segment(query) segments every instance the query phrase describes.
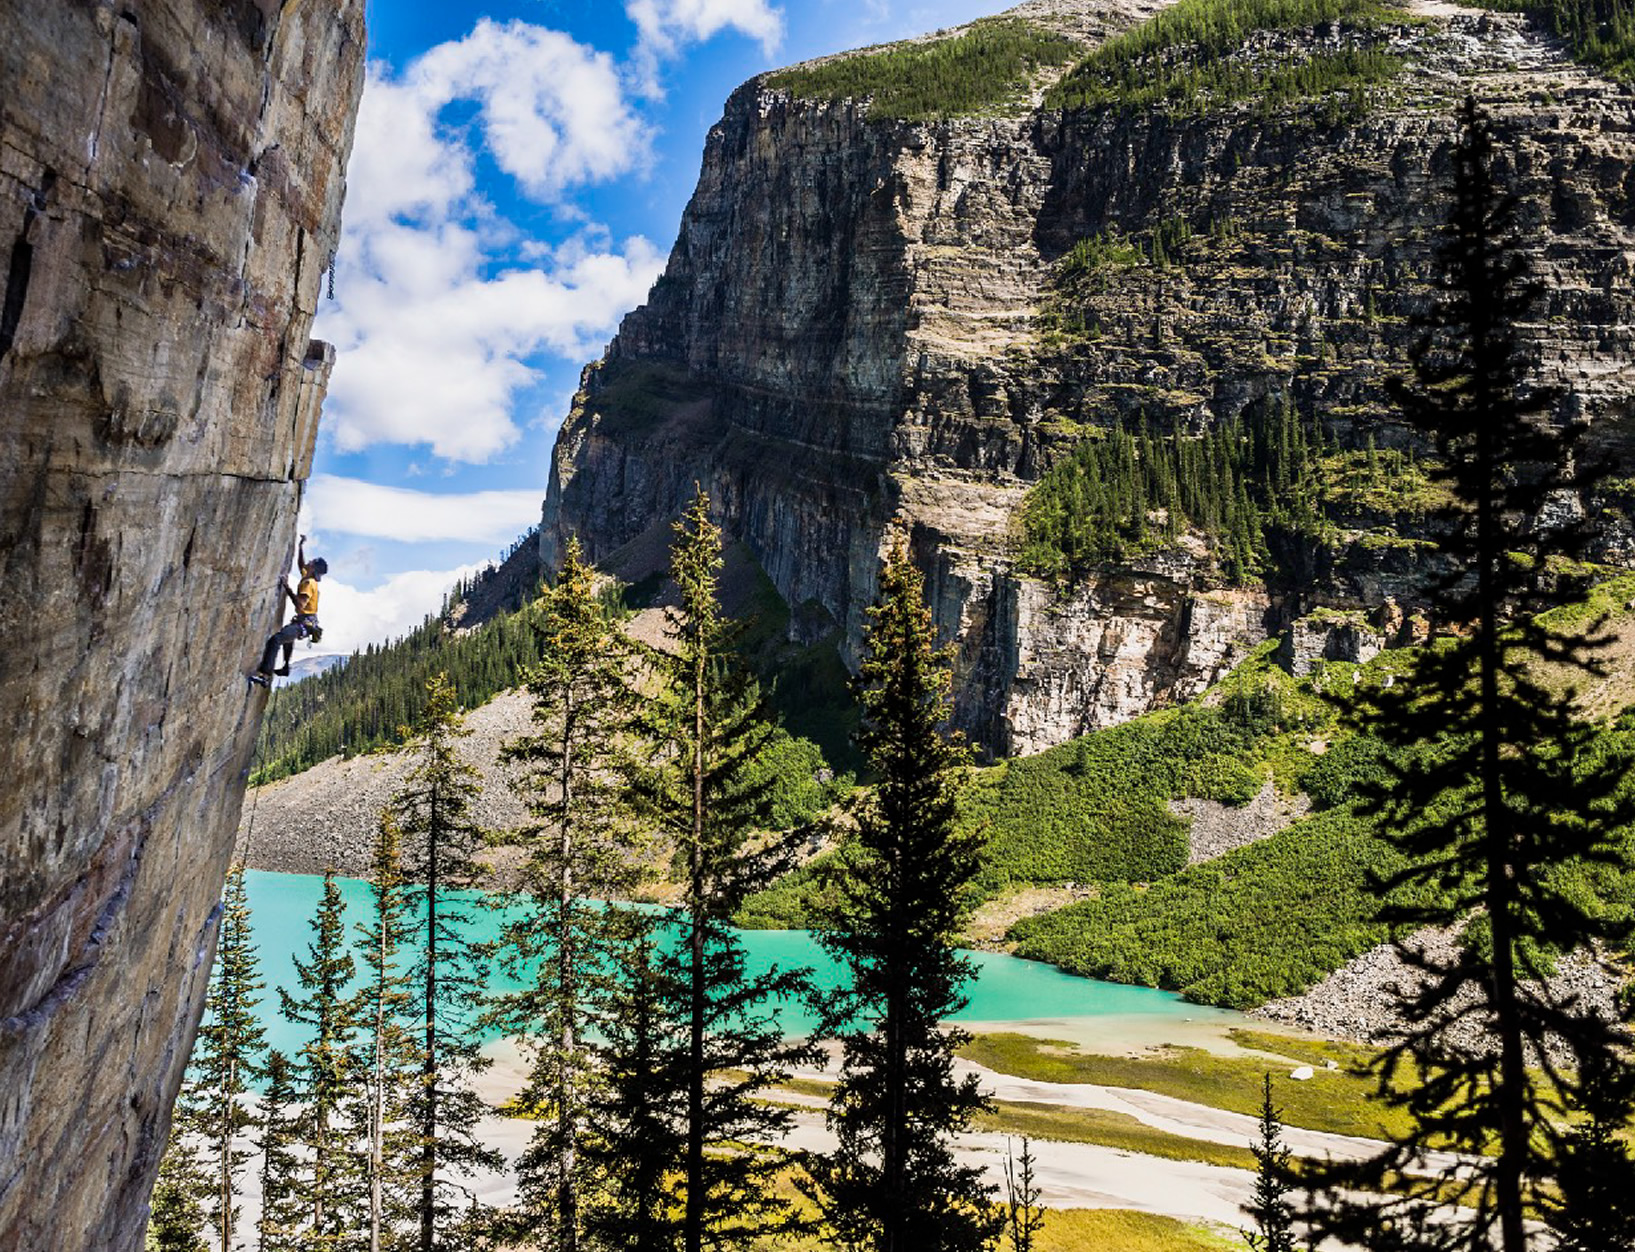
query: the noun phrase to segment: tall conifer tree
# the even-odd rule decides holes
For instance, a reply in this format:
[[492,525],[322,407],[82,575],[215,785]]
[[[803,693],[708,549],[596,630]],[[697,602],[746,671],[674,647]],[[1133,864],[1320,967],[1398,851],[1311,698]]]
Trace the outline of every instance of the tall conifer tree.
[[482,834],[471,812],[479,790],[474,769],[459,757],[455,744],[469,732],[462,727],[453,688],[440,673],[428,681],[426,706],[410,748],[417,759],[389,809],[404,844],[405,861],[420,884],[407,894],[415,917],[417,958],[413,971],[420,1007],[421,1077],[411,1100],[411,1116],[417,1127],[419,1150],[417,1210],[420,1252],[435,1252],[462,1245],[476,1205],[475,1193],[465,1181],[479,1170],[500,1168],[504,1158],[476,1138],[477,1123],[485,1110],[471,1082],[487,1062],[480,1052],[479,1026],[484,1006],[482,962],[471,940],[471,909],[455,892],[468,892],[480,884],[476,857]]
[[333,870],[326,872],[321,897],[311,924],[313,935],[306,959],[295,959],[297,993],[279,989],[283,1017],[308,1029],[309,1037],[298,1053],[301,1139],[311,1158],[301,1188],[306,1210],[306,1226],[299,1243],[304,1248],[339,1248],[352,1241],[359,1219],[361,1165],[354,1140],[347,1130],[361,1078],[356,1057],[356,1000],[351,987],[356,967],[347,949],[343,898]]
[[145,1238],[146,1252],[205,1252],[208,1246],[203,1236],[207,1220],[201,1199],[212,1194],[211,1180],[180,1128],[175,1125],[161,1160],[150,1201],[150,1216]]
[[1250,1203],[1244,1207],[1254,1222],[1254,1229],[1242,1232],[1252,1252],[1296,1252],[1294,1228],[1294,1207],[1289,1197],[1295,1189],[1290,1169],[1291,1153],[1283,1141],[1280,1115],[1272,1100],[1271,1077],[1267,1073],[1263,1078],[1263,1100],[1259,1115],[1259,1139],[1250,1145],[1256,1164],[1256,1180]]
[[259,1148],[260,1154],[261,1212],[257,1227],[257,1252],[295,1252],[300,1246],[299,1232],[304,1224],[306,1211],[301,1182],[302,1165],[298,1151],[302,1134],[295,1066],[284,1053],[276,1049],[268,1054],[261,1104]]
[[[1513,200],[1494,181],[1492,124],[1467,100],[1455,153],[1453,207],[1442,251],[1442,297],[1415,358],[1415,379],[1396,388],[1405,415],[1435,441],[1443,462],[1437,472],[1455,502],[1444,514],[1441,546],[1461,571],[1437,592],[1439,618],[1464,625],[1460,636],[1421,651],[1407,679],[1377,693],[1364,716],[1395,753],[1392,777],[1371,799],[1410,862],[1389,887],[1388,920],[1405,932],[1424,925],[1466,926],[1466,941],[1451,961],[1405,952],[1423,972],[1422,985],[1403,994],[1404,1035],[1382,1060],[1381,1089],[1413,1115],[1415,1130],[1361,1171],[1336,1171],[1339,1185],[1403,1175],[1429,1146],[1450,1147],[1464,1156],[1445,1178],[1411,1182],[1396,1199],[1376,1203],[1334,1198],[1313,1213],[1323,1225],[1366,1246],[1522,1251],[1529,1246],[1528,1211],[1545,1200],[1561,1133],[1561,1092],[1574,1089],[1570,1073],[1543,1082],[1528,1057],[1551,1062],[1550,1038],[1569,1040],[1585,1059],[1620,1064],[1618,1029],[1553,994],[1544,980],[1549,952],[1616,936],[1618,918],[1577,893],[1562,868],[1617,861],[1612,835],[1630,816],[1617,791],[1630,762],[1594,751],[1595,727],[1578,717],[1572,694],[1545,685],[1538,672],[1541,659],[1571,671],[1598,669],[1596,641],[1536,617],[1563,594],[1552,557],[1580,557],[1586,535],[1572,520],[1591,475],[1572,477],[1574,432],[1551,423],[1554,394],[1529,386],[1519,328],[1537,296],[1517,243]],[[1422,1221],[1424,1208],[1444,1201],[1450,1187],[1463,1207],[1446,1220]],[[1462,1045],[1458,1027],[1474,1022],[1492,1046]]]
[[186,1124],[204,1143],[213,1181],[208,1213],[222,1252],[231,1252],[238,1210],[237,1198],[238,1180],[252,1153],[234,1141],[257,1123],[249,1098],[253,1083],[260,1075],[266,1036],[256,1012],[263,983],[259,977],[242,863],[231,869],[225,884],[217,947],[204,1014],[190,1063],[189,1078],[183,1097]]
[[620,908],[609,911],[609,950],[619,975],[598,1002],[597,1038],[593,1044],[601,1079],[586,1092],[590,1122],[596,1131],[583,1140],[583,1176],[594,1181],[582,1211],[584,1234],[589,1246],[633,1252],[672,1252],[676,1246],[674,1195],[668,1176],[685,1153],[687,1021],[673,1010],[679,995],[659,963],[659,920],[652,915]]
[[611,971],[607,942],[608,915],[591,901],[620,897],[633,880],[629,824],[617,783],[633,710],[627,643],[597,594],[594,571],[584,563],[577,540],[569,538],[555,584],[542,597],[542,656],[525,675],[533,703],[534,732],[507,745],[504,757],[520,767],[515,780],[535,820],[520,833],[528,858],[521,889],[507,897],[513,913],[497,945],[508,973],[533,971],[526,986],[500,998],[493,1015],[531,1054],[530,1078],[521,1098],[542,1118],[518,1168],[525,1211],[519,1225],[555,1252],[576,1252],[580,1243],[581,1143],[586,1133],[588,1089],[594,1077],[585,1031]]
[[660,1069],[678,1079],[683,1093],[678,1242],[685,1251],[746,1245],[759,1235],[794,1224],[794,1208],[768,1190],[778,1157],[738,1146],[779,1139],[790,1124],[789,1114],[756,1098],[811,1051],[784,1041],[773,1014],[775,1001],[796,996],[805,989],[804,972],[774,970],[755,978],[746,969],[743,948],[729,920],[748,893],[766,885],[787,859],[776,841],[752,842],[770,828],[771,778],[754,767],[771,734],[755,686],[734,649],[742,629],[721,611],[717,584],[723,563],[721,532],[709,519],[709,498],[701,489],[676,526],[671,571],[681,602],[669,619],[670,650],[656,658],[663,686],[642,714],[643,727],[656,749],[654,767],[637,772],[635,790],[672,846],[683,902],[671,915],[680,940],[656,955],[657,985],[668,1011],[685,1023],[683,1055],[661,1059]]
[[378,822],[370,884],[372,915],[369,924],[357,926],[356,946],[365,970],[356,1008],[364,1051],[358,1062],[366,1077],[367,1099],[357,1107],[364,1120],[360,1135],[367,1147],[366,1175],[368,1198],[367,1223],[369,1252],[399,1245],[392,1232],[414,1211],[410,1191],[420,1175],[414,1130],[409,1121],[411,1099],[418,1076],[420,1052],[412,1026],[416,1015],[411,973],[403,956],[415,936],[401,864],[399,833],[390,813],[382,813]]
[[956,1252],[987,1247],[998,1233],[998,1213],[977,1170],[954,1163],[951,1140],[986,1103],[974,1075],[958,1081],[951,1075],[955,1050],[968,1036],[939,1024],[967,1003],[961,989],[975,971],[952,944],[979,861],[978,836],[958,830],[955,800],[968,756],[944,728],[951,711],[949,654],[938,646],[920,575],[901,540],[893,545],[881,571],[879,602],[872,608],[862,671],[864,719],[859,741],[879,782],[858,810],[857,862],[819,939],[850,971],[852,988],[844,1016],[860,1024],[842,1033],[843,1065],[828,1116],[839,1148],[816,1172],[826,1216],[848,1244],[888,1252]]

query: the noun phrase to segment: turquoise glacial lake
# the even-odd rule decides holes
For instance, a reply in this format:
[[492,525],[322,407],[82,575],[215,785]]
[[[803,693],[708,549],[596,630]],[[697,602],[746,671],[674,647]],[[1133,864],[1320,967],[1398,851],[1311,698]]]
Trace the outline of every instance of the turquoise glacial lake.
[[[1187,1003],[1173,993],[1085,979],[1063,973],[1052,966],[995,953],[970,952],[979,975],[966,989],[971,1003],[951,1020],[1003,1029],[1007,1024],[1043,1022],[1094,1028],[1098,1020],[1125,1035],[1156,1040],[1188,1023],[1241,1020],[1240,1015]],[[295,958],[305,958],[313,935],[310,924],[323,888],[320,876],[247,871],[246,884],[264,988],[260,1008],[270,1045],[292,1054],[305,1043],[305,1031],[279,1016],[277,988],[296,989]],[[741,931],[752,974],[773,967],[808,967],[819,985],[832,988],[843,983],[843,972],[807,931]],[[504,921],[501,911],[484,906],[476,895],[459,893],[473,920],[468,932],[475,940],[493,938]],[[346,904],[349,931],[370,918],[368,883],[353,879],[337,879]],[[779,1014],[786,1033],[797,1036],[812,1027],[811,1016],[792,1004]],[[490,987],[503,990],[509,982],[496,972],[490,979]],[[1065,1038],[1083,1033],[1068,1028]]]

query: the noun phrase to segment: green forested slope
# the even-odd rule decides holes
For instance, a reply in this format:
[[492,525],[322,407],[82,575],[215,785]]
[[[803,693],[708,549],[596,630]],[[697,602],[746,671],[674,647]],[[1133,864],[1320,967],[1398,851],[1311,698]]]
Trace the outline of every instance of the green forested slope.
[[1010,885],[1100,881],[1151,881],[1179,871],[1187,862],[1188,821],[1169,812],[1168,800],[1191,796],[1242,804],[1258,792],[1269,773],[1261,752],[1287,726],[1303,721],[1306,714],[1285,708],[1279,679],[1258,664],[1221,692],[1219,702],[1161,711],[1085,737],[1033,757],[1012,760],[976,774],[963,802],[964,819],[987,835],[986,865],[980,883],[989,894]]
[[[1383,0],[1181,0],[1146,22],[1106,42],[1073,68],[1046,96],[1046,107],[1066,109],[1106,106],[1140,109],[1163,107],[1191,112],[1213,105],[1252,99],[1264,108],[1341,91],[1350,92],[1389,80],[1401,69],[1401,61],[1363,39],[1388,18],[1402,19],[1398,7]],[[1347,46],[1318,48],[1304,58],[1244,54],[1251,37],[1271,32],[1309,30],[1325,26]]]
[[[1323,749],[1319,756],[1291,739],[1264,741],[1282,776],[1307,793],[1317,812],[1265,840],[1149,884],[1101,881],[1096,897],[1016,924],[1010,933],[1020,955],[1050,962],[1077,974],[1176,990],[1196,1001],[1243,1009],[1302,991],[1353,957],[1393,936],[1374,919],[1381,900],[1379,884],[1401,869],[1405,862],[1358,799],[1370,786],[1389,781],[1388,761],[1381,743],[1330,718],[1319,725],[1310,743]],[[1574,891],[1626,916],[1635,916],[1635,841],[1630,836],[1624,868],[1569,868]],[[1626,756],[1635,748],[1635,714],[1626,713],[1601,731],[1601,751]],[[1357,667],[1330,664],[1316,678],[1333,693],[1351,689]],[[1398,661],[1390,652],[1358,674],[1364,684],[1383,680]]]
[[[1018,886],[1089,883],[1094,897],[1018,922],[1009,933],[1018,953],[1081,975],[1176,990],[1192,1000],[1243,1009],[1304,990],[1352,958],[1393,936],[1376,920],[1381,882],[1403,867],[1401,856],[1358,803],[1359,794],[1390,777],[1383,745],[1349,723],[1346,705],[1374,684],[1397,681],[1407,654],[1387,651],[1366,666],[1332,662],[1297,680],[1275,667],[1268,643],[1211,693],[1181,708],[1159,711],[1033,756],[974,772],[962,815],[987,833],[986,864],[978,886],[986,899]],[[1270,779],[1285,792],[1304,791],[1315,811],[1274,835],[1198,866],[1186,867],[1188,821],[1171,813],[1167,801],[1188,796],[1241,805]],[[848,863],[844,845],[749,901],[739,921],[754,926],[806,925],[812,901]],[[1573,869],[1574,890],[1597,897],[1604,907],[1635,915],[1635,843],[1632,839],[1627,870]],[[1558,611],[1592,617],[1612,612],[1618,630],[1635,628],[1625,604],[1635,592],[1635,579],[1624,577],[1595,592],[1585,608]],[[1635,752],[1635,712],[1604,724],[1603,751]],[[1614,664],[1607,691],[1592,702],[1603,711],[1623,706],[1632,693]]]
[[[984,865],[976,886],[984,899],[1016,886],[1098,882],[1151,882],[1179,872],[1188,862],[1188,821],[1170,812],[1167,801],[1191,796],[1241,805],[1274,776],[1291,778],[1296,743],[1333,716],[1305,685],[1296,682],[1270,663],[1276,643],[1268,643],[1206,699],[1147,715],[1033,756],[974,771],[961,802],[961,823],[986,835]],[[826,890],[826,876],[845,869],[845,848],[795,872],[747,903],[739,923],[758,926],[806,925],[813,896]]]
[[1040,67],[1068,62],[1083,50],[1080,44],[1014,17],[977,20],[955,37],[897,44],[875,51],[835,58],[816,64],[777,72],[769,77],[768,85],[807,98],[870,100],[870,116],[914,120],[966,115],[1013,103],[1021,96],[1030,75]]
[[1208,537],[1225,582],[1241,585],[1263,574],[1270,561],[1270,544],[1280,535],[1292,541],[1316,541],[1325,525],[1318,499],[1318,465],[1323,452],[1320,430],[1311,429],[1286,402],[1220,425],[1204,436],[1158,435],[1146,430],[1095,430],[1044,475],[1023,504],[1023,568],[1041,577],[1068,578],[1105,565],[1118,565],[1174,544],[1182,533],[1193,528]]
[[1047,961],[1084,976],[1176,990],[1194,1001],[1247,1009],[1273,998],[1298,993],[1362,952],[1392,936],[1371,917],[1378,900],[1370,883],[1401,868],[1401,858],[1377,837],[1370,823],[1344,810],[1335,810],[1301,822],[1278,835],[1148,886],[1104,883],[1098,898],[1016,924],[1017,955]]
[[[336,755],[356,755],[399,745],[425,709],[427,680],[438,672],[447,675],[462,708],[476,708],[500,692],[521,686],[525,669],[539,659],[542,640],[538,610],[532,601],[494,610],[488,619],[468,628],[453,624],[470,619],[461,609],[486,589],[482,581],[456,587],[439,615],[430,617],[404,638],[354,654],[346,664],[277,691],[265,715],[258,744],[253,786],[291,775]],[[758,569],[742,646],[761,680],[771,710],[784,730],[774,738],[763,767],[778,778],[773,807],[780,827],[807,821],[850,786],[855,760],[849,737],[856,720],[846,670],[831,642],[805,647],[787,643],[788,608]]]

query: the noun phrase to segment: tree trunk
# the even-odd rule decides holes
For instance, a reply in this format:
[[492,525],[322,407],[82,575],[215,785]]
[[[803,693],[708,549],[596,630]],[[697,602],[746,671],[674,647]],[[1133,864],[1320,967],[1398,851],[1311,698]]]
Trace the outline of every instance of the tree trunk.
[[705,689],[707,678],[707,655],[700,647],[694,670],[694,737],[692,770],[693,796],[693,824],[690,863],[692,925],[690,939],[690,1013],[688,1123],[686,1160],[687,1184],[684,1240],[686,1252],[701,1252],[704,1217],[703,1170],[705,1055],[705,984],[704,939],[705,885],[703,879]]
[[232,1125],[235,1103],[233,1094],[236,1083],[236,1063],[228,1062],[225,1089],[222,1093],[223,1106],[219,1148],[219,1226],[222,1252],[231,1252],[232,1232],[232,1205],[233,1193],[231,1175]]
[[[1493,945],[1492,1005],[1500,1047],[1499,1105],[1500,1137],[1495,1183],[1502,1252],[1527,1252],[1522,1176],[1529,1146],[1526,1122],[1524,1056],[1515,967],[1515,858],[1501,775],[1501,743],[1504,731],[1499,717],[1500,629],[1497,584],[1501,539],[1494,495],[1497,473],[1490,430],[1485,423],[1477,432],[1477,457],[1480,494],[1478,501],[1478,597],[1481,805],[1486,865],[1485,895]],[[1478,387],[1477,412],[1489,414],[1500,400]],[[1477,342],[1476,360],[1486,359],[1483,342]]]
[[381,1190],[382,1186],[384,1119],[384,1061],[383,1036],[385,1015],[384,997],[387,963],[389,958],[387,921],[383,911],[377,918],[381,940],[379,956],[380,966],[377,972],[377,997],[375,1033],[373,1098],[370,1114],[370,1252],[380,1252],[382,1216]]
[[[904,1147],[901,1136],[906,1120],[906,1057],[904,989],[896,971],[887,970],[886,1017],[883,1024],[886,1046],[885,1094],[887,1112],[881,1136],[881,1182],[879,1212],[881,1223],[881,1252],[903,1252],[902,1207],[900,1200],[904,1171]],[[901,877],[901,867],[893,864],[888,871],[895,880]],[[891,946],[900,961],[902,946],[894,942]],[[900,893],[893,891],[893,899]]]
[[439,835],[436,789],[431,792],[428,828],[427,943],[424,1021],[423,1091],[425,1102],[422,1121],[420,1223],[420,1252],[434,1252],[435,1237],[434,1220],[437,1117],[436,1101],[437,1055],[436,1033],[437,931],[438,835]]
[[326,1189],[328,1180],[327,1134],[328,1126],[326,1108],[321,1104],[315,1111],[314,1160],[314,1216],[313,1233],[322,1234],[324,1230]]
[[560,1022],[560,1051],[557,1080],[558,1132],[561,1148],[558,1191],[558,1252],[577,1252],[576,1135],[576,1110],[572,1056],[575,1041],[574,1012],[577,999],[576,970],[570,943],[574,888],[572,814],[573,790],[572,740],[573,708],[571,696],[564,717],[564,742],[560,781],[562,796],[559,830],[559,882],[558,995]]

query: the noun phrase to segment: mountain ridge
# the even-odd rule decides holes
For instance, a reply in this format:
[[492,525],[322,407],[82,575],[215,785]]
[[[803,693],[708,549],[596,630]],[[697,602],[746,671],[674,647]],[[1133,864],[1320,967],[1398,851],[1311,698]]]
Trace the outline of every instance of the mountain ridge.
[[[1384,376],[1403,367],[1427,302],[1454,104],[1469,83],[1485,98],[1512,150],[1504,175],[1521,193],[1552,291],[1528,335],[1539,381],[1574,384],[1574,414],[1596,419],[1603,445],[1627,451],[1633,351],[1628,277],[1635,233],[1630,195],[1635,113],[1626,92],[1578,65],[1518,15],[1462,11],[1285,29],[1272,22],[1206,62],[1238,72],[1262,45],[1302,57],[1354,39],[1381,42],[1405,67],[1386,87],[1315,87],[1268,110],[1230,96],[1135,110],[1112,106],[905,122],[872,114],[863,100],[794,98],[766,74],[737,89],[707,142],[701,177],[664,274],[585,377],[554,451],[539,543],[547,565],[570,532],[598,559],[676,512],[698,480],[812,634],[838,630],[843,654],[854,661],[881,548],[893,528],[908,533],[944,637],[958,645],[958,722],[991,755],[1031,752],[1204,690],[1257,643],[1321,607],[1412,617],[1421,607],[1423,522],[1379,510],[1344,484],[1375,443],[1388,454],[1418,454],[1384,397]],[[1103,431],[1147,422],[1163,437],[1184,439],[1263,410],[1284,396],[1325,430],[1342,462],[1318,483],[1328,534],[1291,547],[1307,564],[1292,577],[1224,587],[1207,531],[1061,585],[1019,568],[1021,508],[1046,472]],[[1067,274],[1075,249],[1094,241],[1135,240],[1125,251]],[[1628,533],[1611,530],[1599,557],[1628,561]]]

